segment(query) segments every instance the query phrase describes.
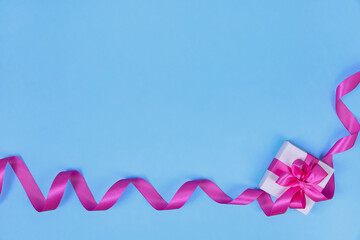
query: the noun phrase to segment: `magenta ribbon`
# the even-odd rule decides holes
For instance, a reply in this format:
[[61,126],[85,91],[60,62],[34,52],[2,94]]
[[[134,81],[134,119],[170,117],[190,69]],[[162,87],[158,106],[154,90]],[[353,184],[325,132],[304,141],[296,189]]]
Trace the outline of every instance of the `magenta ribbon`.
[[[214,201],[221,204],[246,205],[257,200],[261,208],[267,216],[270,216],[285,213],[289,207],[304,208],[304,194],[317,201],[330,199],[333,197],[335,188],[334,176],[332,176],[329,182],[321,192],[314,184],[324,176],[319,169],[312,169],[308,162],[302,163],[295,161],[293,166],[280,176],[278,183],[291,187],[283,195],[273,202],[269,194],[259,189],[247,189],[236,198],[232,199],[221,190],[216,184],[209,180],[202,180],[188,181],[181,186],[169,203],[166,202],[150,183],[145,180],[140,178],[124,179],[118,181],[111,186],[99,203],[96,202],[83,176],[77,171],[64,171],[59,173],[55,178],[51,186],[47,198],[45,198],[25,164],[19,157],[11,156],[0,160],[0,195],[1,192],[6,165],[10,164],[23,187],[33,207],[39,212],[47,211],[56,209],[60,203],[67,185],[68,181],[70,181],[80,201],[84,208],[90,211],[106,210],[112,207],[121,196],[129,184],[133,184],[149,203],[154,208],[158,210],[168,210],[181,208],[188,200],[198,186]],[[358,135],[360,129],[360,125],[354,116],[340,99],[342,97],[356,88],[360,81],[360,71],[346,79],[337,87],[336,96],[336,111],[339,118],[347,130],[349,131],[350,135],[339,139],[328,152],[322,160],[324,162],[333,168],[333,156],[334,154],[346,151],[353,147]]]
[[306,206],[306,200],[305,195],[306,195],[315,202],[327,200],[327,198],[321,193],[323,189],[318,184],[329,174],[317,163],[320,161],[308,153],[305,160],[297,159],[292,163],[291,168],[279,160],[275,158],[268,168],[268,170],[272,172],[279,177],[276,182],[278,184],[285,187],[289,188],[284,194],[279,197],[284,201],[288,202],[290,208],[300,209],[304,209]]

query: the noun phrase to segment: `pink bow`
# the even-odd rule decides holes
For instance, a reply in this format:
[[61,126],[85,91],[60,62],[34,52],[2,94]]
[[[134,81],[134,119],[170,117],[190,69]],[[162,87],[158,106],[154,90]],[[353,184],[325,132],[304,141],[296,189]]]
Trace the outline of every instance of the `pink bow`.
[[291,168],[282,168],[283,171],[276,182],[278,184],[285,187],[291,187],[287,192],[291,192],[291,198],[289,207],[292,208],[303,209],[306,205],[306,200],[305,195],[307,196],[316,202],[321,201],[325,199],[324,195],[321,193],[323,189],[318,185],[327,175],[327,172],[315,162],[308,164],[304,161],[300,159],[296,159],[292,164]]

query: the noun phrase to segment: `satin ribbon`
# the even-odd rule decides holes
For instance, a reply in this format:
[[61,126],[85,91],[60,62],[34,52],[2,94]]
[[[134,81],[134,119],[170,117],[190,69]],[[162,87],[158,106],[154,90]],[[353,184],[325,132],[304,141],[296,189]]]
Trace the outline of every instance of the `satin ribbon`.
[[279,177],[276,181],[276,183],[284,187],[287,187],[289,193],[285,194],[285,193],[279,198],[288,198],[290,208],[300,209],[304,209],[306,206],[306,195],[315,202],[322,201],[326,200],[326,197],[321,193],[323,189],[318,184],[329,174],[318,164],[319,160],[308,154],[305,160],[298,159],[294,161],[290,167],[285,164],[279,160],[275,158],[268,168],[268,170],[272,172]]
[[[141,178],[125,179],[120,180],[111,186],[99,203],[96,202],[83,176],[77,171],[67,171],[61,172],[55,177],[48,194],[47,198],[45,198],[25,164],[20,158],[13,156],[0,160],[0,195],[3,182],[4,175],[7,163],[11,166],[23,187],[33,207],[39,212],[53,210],[57,208],[63,196],[67,183],[70,181],[80,201],[84,208],[90,211],[106,210],[112,207],[121,196],[129,184],[133,184],[149,203],[154,208],[158,210],[168,210],[181,208],[188,200],[198,186],[214,201],[221,204],[246,205],[257,200],[261,208],[267,216],[275,215],[285,213],[289,207],[293,206],[292,200],[299,190],[295,187],[291,187],[279,198],[274,203],[269,194],[259,189],[247,189],[235,199],[232,199],[227,195],[214,183],[208,180],[202,180],[188,181],[181,186],[169,203],[166,202],[150,183]],[[333,156],[334,154],[346,151],[353,147],[360,129],[359,123],[340,98],[352,91],[360,83],[360,71],[346,79],[337,87],[336,96],[336,113],[350,135],[339,139],[328,152],[322,160],[324,162],[333,168]],[[324,200],[332,199],[334,193],[335,185],[334,180],[334,176],[332,176],[329,182],[323,190]],[[283,184],[290,184],[285,179]],[[298,175],[298,172],[293,172],[293,175]]]

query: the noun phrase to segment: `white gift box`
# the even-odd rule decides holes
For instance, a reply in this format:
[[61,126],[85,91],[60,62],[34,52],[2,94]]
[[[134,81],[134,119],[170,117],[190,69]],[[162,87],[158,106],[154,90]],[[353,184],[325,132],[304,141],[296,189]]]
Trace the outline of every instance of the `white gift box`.
[[[297,159],[300,159],[304,161],[308,153],[307,153],[289,142],[290,141],[285,141],[275,157],[277,159],[291,168],[292,163]],[[261,181],[259,185],[260,189],[268,193],[278,199],[283,193],[289,189],[289,187],[285,187],[278,184],[276,182],[279,177],[271,171],[267,170]],[[318,165],[322,167],[328,174],[318,185],[322,188],[324,188],[330,179],[333,173],[334,173],[334,169],[329,166],[323,162],[319,160]],[[309,213],[315,202],[306,195],[306,207],[303,209],[296,209],[306,215]]]

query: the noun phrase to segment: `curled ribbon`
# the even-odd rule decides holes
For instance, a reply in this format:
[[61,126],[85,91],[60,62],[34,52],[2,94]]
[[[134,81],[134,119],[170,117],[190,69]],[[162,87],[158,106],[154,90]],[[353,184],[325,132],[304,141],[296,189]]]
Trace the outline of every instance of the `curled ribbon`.
[[[267,216],[270,216],[285,213],[289,207],[304,207],[304,194],[314,199],[321,200],[327,200],[333,198],[335,187],[334,176],[332,176],[329,182],[323,190],[317,189],[313,185],[322,178],[322,172],[315,169],[309,170],[311,166],[307,164],[296,161],[289,171],[279,178],[278,183],[291,187],[280,197],[274,203],[269,194],[259,189],[247,189],[236,198],[232,199],[227,195],[214,183],[208,180],[202,180],[188,181],[181,186],[169,203],[166,202],[150,183],[143,179],[139,178],[119,180],[111,186],[99,203],[96,202],[83,176],[77,171],[64,171],[59,173],[55,178],[51,186],[47,198],[45,198],[25,164],[20,158],[13,156],[0,160],[0,195],[2,187],[4,175],[7,163],[11,166],[23,187],[33,207],[39,212],[47,211],[56,209],[60,203],[64,193],[68,181],[70,181],[81,203],[86,210],[93,211],[106,210],[110,208],[115,204],[129,184],[133,184],[150,204],[154,208],[158,210],[168,210],[181,208],[185,204],[197,187],[199,187],[214,201],[221,204],[246,205],[257,200],[261,208]],[[339,118],[347,130],[349,131],[350,135],[339,139],[328,152],[322,160],[324,162],[333,168],[333,156],[334,154],[346,151],[353,147],[360,130],[360,124],[341,100],[342,97],[355,89],[360,82],[360,71],[341,82],[336,91],[336,111]]]

